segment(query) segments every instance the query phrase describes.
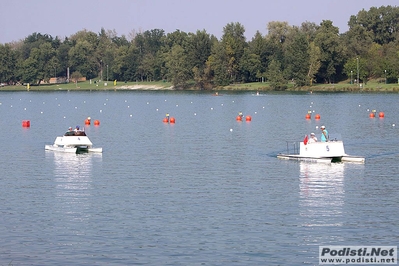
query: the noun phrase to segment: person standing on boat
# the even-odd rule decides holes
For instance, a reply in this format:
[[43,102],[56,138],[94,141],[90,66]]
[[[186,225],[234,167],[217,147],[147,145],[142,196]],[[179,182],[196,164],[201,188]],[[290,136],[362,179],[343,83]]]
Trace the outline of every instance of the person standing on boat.
[[308,143],[314,143],[318,141],[317,136],[316,138],[315,133],[311,133],[310,136],[310,140],[309,138]]
[[321,138],[321,142],[327,142],[329,140],[329,136],[328,131],[327,131],[325,126],[324,125],[320,127],[322,131]]

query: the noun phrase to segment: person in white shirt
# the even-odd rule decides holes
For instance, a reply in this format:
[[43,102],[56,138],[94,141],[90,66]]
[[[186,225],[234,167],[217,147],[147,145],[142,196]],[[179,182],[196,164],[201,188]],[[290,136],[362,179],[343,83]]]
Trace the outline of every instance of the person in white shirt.
[[318,141],[317,136],[316,138],[315,133],[311,133],[310,136],[309,141],[308,139],[308,143],[314,143]]

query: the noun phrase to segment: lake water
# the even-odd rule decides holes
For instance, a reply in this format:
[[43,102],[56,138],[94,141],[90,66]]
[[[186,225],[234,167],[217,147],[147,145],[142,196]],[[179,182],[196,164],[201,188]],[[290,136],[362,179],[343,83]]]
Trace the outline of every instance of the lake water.
[[[150,91],[60,92],[0,92],[1,183],[0,190],[0,265],[318,265],[318,250],[320,245],[398,245],[399,163],[399,94],[299,94],[271,93],[258,96],[249,93],[225,93],[217,98],[208,93]],[[278,160],[275,155],[286,150],[286,141],[298,141],[311,132],[315,132],[320,139],[320,125],[325,125],[331,134],[338,133],[342,136],[347,154],[366,156],[365,164],[320,164]],[[103,154],[64,154],[44,150],[44,145],[50,144],[70,126],[83,125],[87,116],[100,121],[100,126],[86,126],[85,131],[96,147],[103,147]],[[238,122],[234,119],[240,111],[252,117],[252,122]],[[175,125],[161,122],[167,112],[176,119]],[[321,116],[320,120],[305,120],[308,110]],[[368,118],[372,109],[377,110],[377,119]],[[22,127],[22,120],[30,120],[30,128]],[[385,112],[385,118],[378,118],[379,111]]]

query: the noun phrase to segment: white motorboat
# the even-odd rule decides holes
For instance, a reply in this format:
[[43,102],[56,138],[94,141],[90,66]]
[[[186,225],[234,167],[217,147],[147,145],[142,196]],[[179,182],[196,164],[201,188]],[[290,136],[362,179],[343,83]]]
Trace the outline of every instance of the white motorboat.
[[93,148],[93,144],[90,140],[86,135],[84,131],[78,131],[70,131],[66,132],[63,136],[56,137],[54,144],[50,145],[45,145],[45,150],[49,150],[62,152],[73,153],[82,153],[87,152],[102,153],[102,148]]
[[307,142],[306,136],[304,141],[299,142],[299,154],[297,150],[298,144],[297,142],[291,143],[293,146],[293,154],[290,153],[289,143],[287,141],[287,154],[278,154],[277,158],[290,160],[294,160],[314,162],[328,163],[335,162],[349,162],[364,163],[366,158],[358,156],[354,156],[346,154],[344,148],[343,141],[335,139],[331,140],[327,142],[315,142],[311,143]]

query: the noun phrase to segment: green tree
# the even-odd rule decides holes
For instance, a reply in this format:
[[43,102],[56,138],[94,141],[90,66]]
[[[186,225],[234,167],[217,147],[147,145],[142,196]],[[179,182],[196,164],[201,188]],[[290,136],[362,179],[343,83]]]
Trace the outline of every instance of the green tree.
[[241,24],[237,22],[238,23],[230,23],[225,26],[223,30],[223,35],[221,41],[223,48],[225,52],[227,63],[227,71],[229,75],[230,82],[235,82],[239,80],[241,75],[239,71],[240,68],[239,63],[244,52],[244,50],[247,46],[244,33],[245,33],[245,28]]
[[189,34],[187,40],[187,59],[193,74],[196,84],[195,86],[199,88],[209,87],[211,82],[210,77],[206,71],[207,65],[206,63],[211,53],[212,45],[212,39],[210,35],[205,31],[197,31],[196,34]]
[[242,77],[242,82],[253,82],[257,80],[257,74],[261,66],[259,55],[252,53],[251,52],[249,48],[245,48],[242,56],[240,62],[240,70]]
[[267,70],[266,75],[271,87],[276,90],[285,90],[287,87],[287,82],[285,79],[281,69],[281,63],[275,60],[272,60]]
[[339,29],[333,25],[331,20],[323,20],[318,29],[315,39],[315,44],[320,48],[321,54],[321,66],[318,75],[319,78],[330,83],[339,80],[344,61],[343,47],[340,40],[339,33]]
[[68,55],[69,59],[69,65],[71,68],[71,73],[76,71],[80,73],[88,79],[96,78],[99,72],[101,77],[102,75],[103,63],[101,59],[99,63],[97,58],[95,55],[95,48],[86,40],[79,40],[69,51]]
[[251,53],[257,55],[259,60],[259,65],[256,70],[256,76],[257,78],[262,80],[263,81],[265,77],[265,72],[267,68],[268,64],[268,52],[267,47],[266,40],[261,34],[258,30],[252,39],[249,43],[249,48]]
[[313,81],[315,78],[320,68],[321,64],[320,60],[321,56],[321,52],[319,47],[314,44],[316,43],[312,42],[309,45],[309,52],[308,50],[309,56],[309,64],[308,73],[307,75],[311,85],[312,85]]
[[77,88],[77,84],[82,77],[83,77],[81,73],[78,71],[76,71],[72,73],[71,76],[72,82],[73,80],[76,85]]
[[222,43],[216,41],[212,47],[212,52],[207,61],[207,66],[209,66],[208,73],[212,73],[214,81],[215,86],[225,86],[230,84],[231,80],[231,75],[229,72],[229,64],[228,57]]
[[0,82],[14,82],[16,79],[15,73],[17,70],[17,56],[16,52],[12,50],[11,46],[7,44],[4,45],[0,44]]
[[308,76],[309,58],[309,45],[306,36],[302,33],[298,31],[294,32],[293,30],[293,37],[289,41],[286,47],[284,56],[285,66],[285,75],[289,78],[293,80],[296,86],[303,86],[309,84]]
[[367,11],[363,9],[355,16],[351,16],[348,24],[352,29],[357,25],[363,27],[365,31],[370,33],[372,37],[373,41],[381,45],[397,40],[399,29],[399,7],[394,7],[387,5],[389,6],[372,7]]
[[190,70],[187,65],[187,56],[183,48],[179,45],[172,46],[172,48],[168,56],[166,64],[168,68],[169,72],[168,71],[168,76],[172,83],[175,88],[184,88],[187,84],[191,77],[190,74]]

